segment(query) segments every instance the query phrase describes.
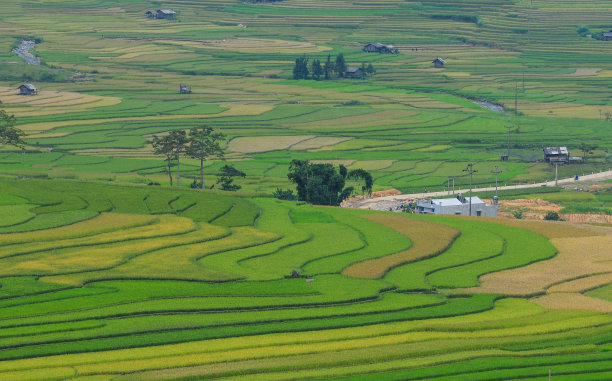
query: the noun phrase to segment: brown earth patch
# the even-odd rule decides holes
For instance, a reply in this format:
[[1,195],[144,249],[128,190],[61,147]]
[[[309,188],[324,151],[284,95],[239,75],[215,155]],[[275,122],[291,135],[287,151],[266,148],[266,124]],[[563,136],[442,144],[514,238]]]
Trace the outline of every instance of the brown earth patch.
[[[363,217],[377,223],[391,228],[407,237],[412,241],[412,245],[409,249],[379,258],[359,262],[352,265],[343,270],[342,274],[348,276],[359,278],[377,279],[383,277],[387,272],[393,268],[406,263],[412,262],[437,255],[446,250],[461,233],[457,230],[443,225],[399,215],[379,214],[369,215]],[[432,239],[432,235],[435,235],[435,239]]]

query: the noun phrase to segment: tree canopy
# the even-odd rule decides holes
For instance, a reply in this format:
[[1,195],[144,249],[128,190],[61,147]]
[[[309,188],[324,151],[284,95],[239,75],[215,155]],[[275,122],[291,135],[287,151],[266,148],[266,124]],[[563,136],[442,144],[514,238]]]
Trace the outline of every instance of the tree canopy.
[[347,178],[363,178],[366,183],[363,189],[371,191],[372,183],[371,175],[366,170],[354,170],[350,172],[342,164],[337,168],[330,164],[315,164],[311,163],[307,160],[293,160],[290,165],[288,176],[289,180],[296,184],[298,200],[319,205],[332,205],[337,206],[352,193],[354,187],[345,187]]
[[14,115],[7,114],[4,110],[0,110],[0,145],[11,145],[16,147],[23,148],[25,144],[21,137],[25,135],[23,131],[16,127],[15,128],[16,120]]

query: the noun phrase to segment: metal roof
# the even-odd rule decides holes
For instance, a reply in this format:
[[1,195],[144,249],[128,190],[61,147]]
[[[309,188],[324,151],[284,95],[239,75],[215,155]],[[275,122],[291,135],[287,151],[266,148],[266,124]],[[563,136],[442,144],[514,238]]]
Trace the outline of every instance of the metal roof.
[[439,58],[434,59],[432,62],[432,63],[439,62],[443,64],[446,64],[446,61],[444,59],[437,57]]
[[20,88],[24,87],[30,90],[36,90],[36,87],[34,85],[30,84],[24,84],[19,87]]
[[162,9],[158,11],[161,13],[169,15],[174,14],[176,13],[173,10],[169,9]]
[[458,206],[462,205],[461,201],[460,201],[456,198],[448,198],[444,199],[433,199],[430,201],[434,204],[441,206]]
[[360,67],[354,66],[349,66],[346,68],[346,72],[349,73],[354,73],[361,69]]
[[568,155],[569,153],[567,147],[545,147],[543,150],[546,155]]

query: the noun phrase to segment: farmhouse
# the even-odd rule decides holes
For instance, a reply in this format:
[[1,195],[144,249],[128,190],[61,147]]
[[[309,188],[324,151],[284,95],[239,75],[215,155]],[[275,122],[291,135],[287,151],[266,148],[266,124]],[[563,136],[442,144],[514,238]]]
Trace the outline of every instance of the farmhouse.
[[612,40],[612,29],[610,32],[606,32],[602,34],[602,39],[606,41],[608,41]]
[[497,204],[492,205],[488,205],[478,197],[475,196],[466,198],[459,194],[456,198],[436,199],[420,201],[417,202],[417,213],[422,214],[434,214],[457,215],[470,216],[470,198],[471,200],[471,215],[476,216],[497,217]]
[[446,63],[447,62],[443,59],[438,57],[431,62],[433,63],[435,68],[443,68]]
[[545,162],[552,163],[569,163],[569,152],[566,147],[546,147],[543,149],[545,158]]
[[346,70],[346,77],[351,78],[361,78],[363,73],[360,67],[354,66],[348,66]]
[[149,10],[145,13],[149,18],[156,19],[171,19],[175,17],[173,16],[177,13],[170,9],[161,9],[159,10]]
[[371,53],[392,54],[398,54],[399,52],[397,48],[396,48],[392,45],[386,45],[378,42],[373,44],[371,43],[366,45],[363,49],[364,52]]
[[38,94],[38,90],[34,85],[30,84],[23,84],[18,88],[20,91],[20,95],[34,95]]

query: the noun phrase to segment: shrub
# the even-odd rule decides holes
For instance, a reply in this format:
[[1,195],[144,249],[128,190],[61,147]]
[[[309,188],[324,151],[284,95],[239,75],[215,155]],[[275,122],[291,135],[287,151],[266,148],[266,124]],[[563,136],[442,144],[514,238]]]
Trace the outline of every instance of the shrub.
[[297,200],[297,198],[293,191],[289,189],[283,190],[279,188],[278,187],[274,193],[273,192],[273,197],[274,197],[281,200],[291,200],[289,201]]
[[588,27],[584,26],[579,26],[577,29],[577,33],[581,36],[583,37],[590,33],[590,31]]
[[558,213],[553,211],[548,211],[544,218],[546,220],[552,220],[556,221],[560,220],[560,217]]
[[523,217],[523,210],[521,209],[517,209],[511,212],[513,216],[517,219],[522,219]]

